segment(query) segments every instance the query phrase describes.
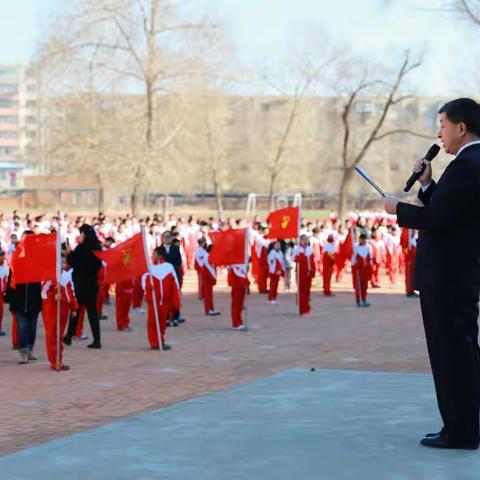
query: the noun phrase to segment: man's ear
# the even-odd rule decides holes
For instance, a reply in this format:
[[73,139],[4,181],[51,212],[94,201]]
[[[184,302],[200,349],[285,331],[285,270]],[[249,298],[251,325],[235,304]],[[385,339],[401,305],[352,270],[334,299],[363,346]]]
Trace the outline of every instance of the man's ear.
[[459,122],[459,134],[461,137],[465,136],[468,132],[467,128],[465,123],[461,122],[460,124]]

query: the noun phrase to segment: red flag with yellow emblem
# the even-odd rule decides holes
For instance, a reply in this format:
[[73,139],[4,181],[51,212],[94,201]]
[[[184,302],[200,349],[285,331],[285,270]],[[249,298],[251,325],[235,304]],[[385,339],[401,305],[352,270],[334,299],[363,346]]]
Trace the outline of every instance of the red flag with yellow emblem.
[[144,249],[144,243],[141,232],[122,243],[110,249],[103,251],[94,251],[95,255],[99,258],[106,264],[105,283],[109,284],[123,281],[138,277],[147,272],[148,268],[146,260],[147,256]]
[[267,218],[267,222],[269,225],[269,232],[267,236],[268,238],[283,239],[291,239],[299,237],[300,217],[299,207],[297,206],[278,210],[271,212]]

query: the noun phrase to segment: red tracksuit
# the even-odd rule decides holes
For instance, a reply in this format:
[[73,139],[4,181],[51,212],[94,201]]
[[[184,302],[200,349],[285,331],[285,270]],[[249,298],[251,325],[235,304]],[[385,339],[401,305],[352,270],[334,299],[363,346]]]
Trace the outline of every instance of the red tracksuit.
[[384,263],[385,253],[385,249],[384,244],[382,240],[371,240],[372,256],[372,264],[371,287],[379,287],[380,285],[379,280],[380,268]]
[[116,299],[116,317],[117,329],[121,331],[126,328],[129,327],[130,321],[129,315],[132,302],[133,293],[134,289],[134,283],[133,279],[124,281],[118,282],[115,287]]
[[204,303],[204,309],[206,315],[209,311],[214,311],[213,288],[216,284],[216,270],[214,266],[210,265],[207,254],[204,259],[204,264],[201,269],[201,275],[202,291]]
[[331,287],[331,280],[333,273],[335,265],[335,246],[333,242],[327,242],[324,247],[324,250],[322,258],[323,270],[322,277],[323,275],[323,290],[325,296],[332,296]]
[[2,265],[0,265],[0,331],[2,331],[2,327],[4,314],[4,298],[6,291],[8,280],[9,272],[9,268],[5,263]]
[[404,248],[405,266],[405,278],[406,294],[414,294],[413,283],[413,273],[415,261],[416,253],[416,239],[412,230],[408,230],[408,248]]
[[255,247],[255,253],[257,257],[258,263],[258,279],[257,284],[259,293],[267,293],[268,289],[267,285],[269,272],[268,262],[267,258],[268,254],[268,249],[269,241],[261,237],[257,241]]
[[248,281],[247,269],[244,264],[239,264],[237,265],[232,265],[228,267],[228,284],[231,288],[231,315],[232,327],[236,328],[243,325],[242,313],[244,306],[245,297],[249,289],[250,282]]
[[315,276],[315,269],[312,250],[309,246],[305,248],[297,246],[293,249],[292,258],[296,263],[296,268],[298,287],[297,285],[298,293],[298,306],[300,315],[309,314],[311,310],[310,303],[310,296],[312,281]]
[[355,291],[355,296],[357,304],[361,301],[366,302],[367,296],[368,283],[369,283],[372,271],[372,255],[371,248],[367,245],[363,245],[355,244],[354,251],[352,258],[352,269],[353,283]]
[[202,277],[202,266],[203,268],[205,258],[208,254],[206,250],[202,247],[197,247],[195,254],[195,258],[194,267],[196,271],[197,275],[198,285],[198,298],[201,302],[203,300]]
[[[148,307],[147,324],[147,332],[150,345],[152,349],[159,349],[159,343],[157,325],[155,315],[154,300],[156,301],[161,339],[162,344],[165,343],[165,335],[167,324],[167,318],[172,309],[180,310],[180,291],[178,282],[175,271],[172,265],[166,262],[162,262],[151,266],[151,272],[146,274],[142,278],[142,285],[144,289]],[[154,288],[152,290],[152,279]]]
[[279,251],[271,250],[268,255],[267,260],[268,260],[269,276],[270,285],[269,287],[268,302],[276,301],[278,294],[278,286],[280,278],[285,276],[285,262],[283,252]]
[[134,279],[133,288],[132,305],[134,309],[136,309],[141,308],[143,300],[144,295],[144,291],[142,288],[142,278],[141,276]]
[[[57,341],[57,302],[56,298],[57,292],[57,283],[49,281],[44,283],[42,290],[43,305],[42,306],[42,314],[45,326],[45,331],[46,347],[48,360],[52,369],[56,369]],[[60,314],[60,332],[58,333],[61,339],[65,332],[66,327],[68,323],[70,312],[78,310],[78,304],[75,296],[70,272],[62,271],[61,281],[60,279],[61,291]],[[60,340],[59,366],[63,366],[63,344]]]

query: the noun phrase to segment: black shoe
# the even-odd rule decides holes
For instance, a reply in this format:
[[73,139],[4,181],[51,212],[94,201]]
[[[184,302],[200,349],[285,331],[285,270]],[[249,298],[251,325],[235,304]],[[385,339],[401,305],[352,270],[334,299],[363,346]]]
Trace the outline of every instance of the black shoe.
[[179,317],[174,320],[178,321],[176,322],[180,324],[185,322],[186,320],[185,318],[180,316],[181,317]]
[[72,338],[67,336],[64,336],[63,339],[63,343],[68,346],[70,346],[72,343]]
[[162,343],[162,350],[170,350],[173,348],[169,345],[164,343],[163,345]]
[[99,316],[99,320],[104,320],[108,319],[108,316],[103,314]]
[[441,434],[436,434],[438,435],[423,438],[420,443],[425,446],[433,448],[452,449],[475,450],[479,448],[479,443],[465,443],[452,441],[447,435]]
[[95,342],[94,340],[94,342],[88,345],[87,347],[93,349],[101,349],[101,343],[99,342]]

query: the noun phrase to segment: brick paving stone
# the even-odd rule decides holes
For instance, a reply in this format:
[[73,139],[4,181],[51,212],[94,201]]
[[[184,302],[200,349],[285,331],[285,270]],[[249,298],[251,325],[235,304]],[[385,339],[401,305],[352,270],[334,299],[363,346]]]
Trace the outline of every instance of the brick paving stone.
[[[65,362],[72,367],[72,371],[57,373],[49,370],[44,351],[44,328],[39,321],[37,352],[40,361],[23,366],[18,365],[18,352],[11,350],[10,337],[0,337],[0,371],[2,428],[0,432],[0,456],[55,438],[104,424],[119,418],[162,407],[217,390],[289,369],[310,367],[340,369],[425,372],[429,370],[418,299],[406,299],[401,285],[371,290],[370,299],[372,308],[356,308],[347,276],[342,284],[334,286],[336,298],[324,298],[319,285],[314,287],[312,296],[313,314],[308,318],[299,318],[296,312],[294,293],[281,293],[279,306],[267,305],[265,296],[254,293],[248,298],[249,333],[230,330],[229,308],[230,298],[224,275],[220,275],[219,285],[216,290],[216,305],[223,315],[216,317],[205,317],[195,292],[197,278],[189,271],[185,284],[182,313],[188,320],[181,327],[167,329],[167,341],[174,347],[168,352],[151,351],[148,347],[145,315],[132,315],[133,333],[116,332],[113,307],[107,305],[105,312],[110,318],[101,322],[103,350],[93,351],[86,348],[88,341],[74,342],[72,347],[66,349]],[[4,328],[9,332],[10,326],[8,317]],[[84,333],[90,334],[87,321]]]

